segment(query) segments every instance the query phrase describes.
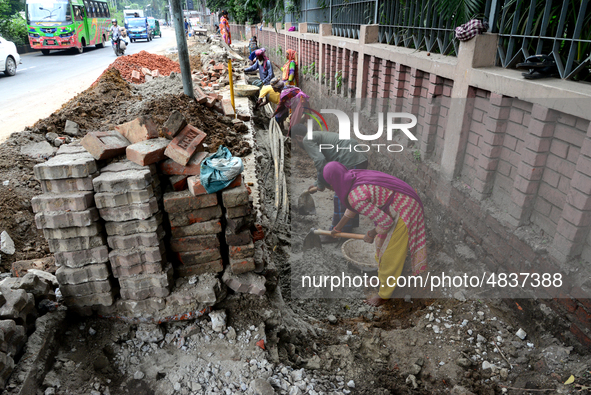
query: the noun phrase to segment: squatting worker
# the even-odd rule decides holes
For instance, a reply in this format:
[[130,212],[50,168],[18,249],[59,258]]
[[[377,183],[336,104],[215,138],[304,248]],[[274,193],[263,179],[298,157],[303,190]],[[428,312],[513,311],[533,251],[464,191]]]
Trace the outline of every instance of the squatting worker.
[[274,116],[279,125],[281,125],[291,111],[290,128],[299,123],[302,118],[304,111],[304,109],[308,107],[309,100],[309,96],[303,92],[300,88],[293,86],[286,87],[284,82],[279,78],[275,78],[271,81],[271,85],[276,92],[280,92],[280,100],[275,112]]
[[[308,155],[313,160],[317,173],[317,179],[314,184],[307,189],[312,193],[312,188],[317,187],[319,191],[324,191],[327,185],[323,175],[323,171],[327,163],[335,161],[340,163],[345,166],[348,170],[355,169],[367,169],[368,163],[367,155],[362,152],[357,152],[352,149],[358,142],[353,139],[339,139],[339,134],[325,131],[312,131],[312,139],[307,139],[307,127],[303,124],[297,124],[291,130],[291,135],[298,145],[304,149]],[[331,230],[339,223],[345,213],[346,207],[335,192],[333,199],[334,207]],[[359,216],[355,215],[352,219],[343,226],[342,230],[346,232],[350,232],[355,228],[359,226]],[[337,239],[329,236],[321,236],[322,243],[332,243],[337,241]]]
[[275,91],[271,85],[266,85],[261,88],[260,92],[259,97],[256,104],[255,103],[255,108],[258,108],[264,106],[268,103],[272,103],[278,106],[280,99],[280,93]]
[[347,209],[342,219],[332,231],[333,236],[342,230],[349,219],[358,213],[370,217],[374,222],[375,228],[368,231],[364,239],[367,243],[373,243],[375,238],[376,254],[375,258],[378,263],[378,277],[380,281],[378,294],[366,300],[365,303],[374,306],[380,306],[390,297],[394,290],[395,283],[388,282],[388,278],[399,278],[409,249],[411,254],[411,267],[414,276],[427,270],[426,234],[425,230],[423,205],[418,195],[412,187],[400,179],[378,171],[368,170],[349,170],[343,165],[337,162],[330,162],[324,168],[323,175],[325,180],[346,205]]
[[251,64],[255,62],[256,56],[255,51],[260,48],[258,46],[257,38],[258,37],[254,36],[250,39],[249,44],[249,60]]
[[252,84],[256,86],[261,87],[265,85],[269,85],[271,81],[274,77],[273,67],[271,61],[267,57],[265,48],[255,50],[256,62],[244,70],[245,73],[252,72],[258,69],[259,73],[259,80],[255,80]]

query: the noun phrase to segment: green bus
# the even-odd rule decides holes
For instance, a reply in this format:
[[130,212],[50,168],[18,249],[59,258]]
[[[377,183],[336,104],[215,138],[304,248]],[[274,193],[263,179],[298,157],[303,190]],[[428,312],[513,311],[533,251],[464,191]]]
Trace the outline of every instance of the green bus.
[[44,55],[49,54],[51,50],[58,50],[72,48],[78,53],[82,53],[85,47],[94,45],[98,48],[102,48],[109,41],[110,12],[107,2],[91,0],[26,0],[26,11],[29,41],[32,48],[41,50]]

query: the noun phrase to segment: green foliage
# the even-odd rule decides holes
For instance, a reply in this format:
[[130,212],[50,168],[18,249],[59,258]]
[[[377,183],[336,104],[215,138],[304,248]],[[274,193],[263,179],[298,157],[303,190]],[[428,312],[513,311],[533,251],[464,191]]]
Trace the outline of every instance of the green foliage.
[[459,26],[469,21],[483,11],[483,0],[442,0],[438,2],[438,13],[445,19],[453,19],[453,27]]
[[420,150],[417,149],[413,151],[412,154],[416,162],[421,162],[421,154]]
[[342,85],[343,82],[342,71],[339,71],[335,73],[336,86],[338,90],[339,89],[340,89]]
[[18,9],[18,5],[12,4],[10,1],[0,0],[0,35],[6,39],[13,42],[17,45],[23,45],[28,43],[28,37],[26,21],[15,9]]

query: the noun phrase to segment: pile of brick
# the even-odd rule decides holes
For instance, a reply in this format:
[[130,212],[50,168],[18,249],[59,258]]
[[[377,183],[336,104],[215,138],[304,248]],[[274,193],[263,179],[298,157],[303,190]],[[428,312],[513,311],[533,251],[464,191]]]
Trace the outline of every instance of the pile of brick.
[[180,67],[178,63],[173,61],[166,57],[161,55],[152,54],[145,51],[141,51],[133,55],[123,56],[118,58],[109,66],[105,72],[113,67],[118,70],[123,78],[129,82],[138,83],[142,83],[148,81],[154,77],[161,76],[169,76],[171,72],[180,73]]
[[42,229],[58,267],[56,275],[60,285],[60,291],[69,305],[81,307],[96,305],[109,305],[113,303],[115,294],[112,284],[112,278],[108,265],[108,251],[105,240],[103,227],[99,221],[99,214],[94,202],[93,180],[98,174],[97,162],[82,146],[61,146],[57,155],[46,162],[35,166],[34,171],[36,177],[40,182],[44,193],[31,199],[37,228]]
[[195,70],[193,73],[193,80],[199,84],[203,89],[204,91],[209,92],[220,89],[229,83],[228,70],[227,66],[222,63],[218,63],[213,59],[211,59],[207,66],[203,67],[202,71]]
[[[265,293],[264,278],[251,272],[248,277],[237,277],[256,269],[251,231],[255,222],[248,190],[240,174],[224,191],[208,194],[200,182],[201,163],[208,155],[203,144],[206,134],[188,123],[176,110],[164,125],[159,138],[156,126],[147,115],[118,126],[113,131],[88,133],[78,145],[62,146],[61,154],[34,169],[47,194],[35,198],[34,206],[38,212],[38,224],[45,234],[60,266],[56,275],[67,304],[85,313],[94,310],[105,316],[140,316],[160,319],[210,306],[225,292],[220,278],[225,269],[223,280],[237,292]],[[199,276],[196,282],[185,278]]]

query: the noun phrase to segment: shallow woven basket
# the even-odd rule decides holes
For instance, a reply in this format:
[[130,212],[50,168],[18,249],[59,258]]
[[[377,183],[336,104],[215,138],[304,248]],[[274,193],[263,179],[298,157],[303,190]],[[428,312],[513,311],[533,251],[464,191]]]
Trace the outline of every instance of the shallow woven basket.
[[358,239],[348,239],[341,247],[342,252],[346,259],[362,270],[367,271],[378,271],[378,263],[375,259],[375,248],[374,244],[370,244]]
[[247,97],[255,94],[258,93],[260,88],[256,86],[252,85],[235,85],[234,88],[234,92],[235,96],[242,97]]

